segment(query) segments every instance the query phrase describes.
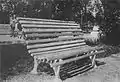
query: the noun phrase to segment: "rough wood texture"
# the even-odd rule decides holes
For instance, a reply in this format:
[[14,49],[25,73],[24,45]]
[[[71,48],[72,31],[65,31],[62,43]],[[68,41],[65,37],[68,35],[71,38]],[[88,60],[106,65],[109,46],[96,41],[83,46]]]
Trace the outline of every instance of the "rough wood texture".
[[9,31],[1,31],[0,29],[0,35],[11,35],[11,32]]
[[10,24],[0,24],[0,30],[3,29],[9,29],[10,31],[11,27],[10,29]]
[[27,21],[28,20],[33,21],[37,21],[48,22],[61,23],[66,23],[71,24],[72,23],[76,25],[78,25],[73,21],[65,21],[57,20],[47,19],[43,19],[33,18],[29,18],[17,17],[18,22],[19,20],[23,20]]
[[40,39],[30,40],[26,40],[26,44],[32,44],[37,43],[50,42],[63,41],[69,41],[67,40],[71,41],[70,40],[82,39],[82,37],[78,36],[74,37],[70,37],[66,38],[67,37],[59,38],[51,38],[53,39],[49,38],[45,39]]
[[82,30],[80,29],[39,29],[41,28],[37,29],[33,28],[35,29],[25,29],[24,27],[23,32],[28,33],[34,33],[47,32],[80,32]]
[[67,48],[78,46],[85,45],[85,43],[74,43],[76,44],[63,45],[56,46],[52,46],[44,48],[38,48],[29,50],[30,53],[43,52],[49,51],[52,50],[50,51],[55,50]]
[[78,26],[74,26],[70,25],[72,26],[60,25],[45,25],[39,24],[41,25],[37,24],[22,24],[22,27],[25,28],[52,28],[56,29],[61,28],[65,29],[66,28],[70,28],[74,29],[77,28],[81,28]]
[[36,48],[43,48],[48,47],[57,46],[68,45],[78,43],[82,43],[83,42],[84,44],[84,40],[82,40],[78,39],[80,40],[67,41],[54,42],[48,43],[41,43],[35,44],[31,45],[33,44],[27,46],[27,49]]
[[11,28],[9,24],[0,24],[0,35],[10,35],[11,33]]
[[65,32],[63,33],[39,33],[41,34],[38,33],[34,34],[36,33],[32,34],[27,34],[26,36],[27,38],[34,37],[53,37],[58,36],[56,37],[61,36],[80,36],[81,35],[82,37],[82,33],[72,33],[74,32],[70,33]]
[[[45,26],[50,25],[54,25],[58,26],[56,25],[62,26],[74,26],[74,28],[79,28],[80,26],[78,24],[72,23],[64,23],[66,22],[60,23],[49,21],[40,21],[28,20],[19,20],[19,23],[23,24],[27,24],[40,25],[47,25]],[[75,27],[75,26],[76,26],[77,27]],[[66,28],[67,27],[65,27],[65,28]]]

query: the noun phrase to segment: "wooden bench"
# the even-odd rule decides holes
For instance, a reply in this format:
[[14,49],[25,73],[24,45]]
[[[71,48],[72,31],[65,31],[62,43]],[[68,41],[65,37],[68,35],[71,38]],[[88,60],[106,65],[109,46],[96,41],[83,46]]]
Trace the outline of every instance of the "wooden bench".
[[17,17],[16,19],[18,22],[16,23],[17,25],[16,29],[21,33],[21,36],[25,41],[27,45],[28,52],[34,57],[34,67],[32,71],[30,72],[33,74],[37,74],[37,68],[39,63],[41,62],[45,62],[49,63],[52,68],[53,68],[55,75],[57,78],[59,77],[60,67],[61,66],[66,63],[73,62],[71,61],[76,61],[82,59],[87,58],[91,61],[89,65],[91,66],[89,67],[94,67],[95,65],[95,60],[96,54],[103,52],[103,51],[96,52],[98,51],[96,50],[101,48],[99,47],[91,47],[87,45],[86,44],[84,40],[82,31],[79,24],[74,23],[76,22],[70,21],[63,21],[46,19],[28,18]]

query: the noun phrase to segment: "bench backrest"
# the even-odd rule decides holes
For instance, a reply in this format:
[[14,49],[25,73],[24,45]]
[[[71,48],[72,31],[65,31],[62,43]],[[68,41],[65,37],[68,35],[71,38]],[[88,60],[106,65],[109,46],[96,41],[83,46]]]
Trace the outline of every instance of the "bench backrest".
[[[42,57],[49,57],[51,59],[60,58],[58,57],[63,58],[68,56],[68,57],[73,55],[73,53],[80,52],[80,48],[87,46],[82,37],[83,35],[82,31],[79,24],[74,23],[76,22],[70,21],[66,21],[52,20],[44,19],[28,18],[23,18],[19,17],[17,18],[18,22],[18,26],[24,36],[25,39],[27,44],[27,48],[30,54],[31,53],[33,55],[38,55]],[[58,56],[60,57],[55,56],[54,58],[53,54],[59,55],[60,54],[62,53],[63,56]],[[67,55],[68,54],[70,55]]]

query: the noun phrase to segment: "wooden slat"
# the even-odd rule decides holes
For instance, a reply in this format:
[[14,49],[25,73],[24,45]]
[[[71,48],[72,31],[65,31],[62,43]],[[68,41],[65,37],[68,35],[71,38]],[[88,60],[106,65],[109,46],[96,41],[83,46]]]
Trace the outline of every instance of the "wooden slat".
[[4,45],[17,44],[25,44],[25,41],[14,37],[12,37],[9,35],[0,35],[0,45]]
[[72,56],[78,55],[81,54],[92,51],[93,50],[101,49],[103,47],[91,47],[86,45],[84,46],[78,46],[74,48],[75,47],[73,47],[69,49],[70,48],[66,49],[63,49],[51,51],[46,52],[42,53],[41,52],[35,53],[30,54],[33,56],[36,56],[42,58],[48,58],[50,60],[61,59],[66,58]]
[[87,71],[93,68],[93,66],[91,65],[87,65],[89,66],[85,65],[84,67],[78,69],[78,71],[74,73],[70,74],[70,76],[74,76]]
[[32,37],[51,37],[54,36],[52,37],[59,36],[71,36],[78,35],[82,35],[82,33],[81,32],[77,33],[70,33],[64,32],[66,33],[45,33],[37,34],[39,33],[30,34],[26,34],[26,37],[29,37],[27,38]]
[[[44,52],[39,52],[31,53],[31,56],[36,56],[40,57],[38,56],[45,57],[48,55],[55,54],[59,53],[58,54],[58,55],[63,52],[74,50],[80,49],[86,47],[88,47],[88,45],[82,45],[84,46],[80,45],[82,46],[78,46],[67,48],[61,49],[48,51]],[[56,56],[55,59],[57,59]],[[28,51],[29,53],[29,50]],[[43,55],[44,53],[44,56]],[[48,57],[49,59],[49,56]],[[54,58],[53,57],[53,59],[54,59]]]
[[31,33],[44,32],[80,32],[82,30],[80,29],[23,29],[23,32],[27,33]]
[[1,31],[0,29],[0,35],[10,35],[12,33],[9,31]]
[[27,21],[28,20],[37,21],[50,22],[63,23],[69,23],[72,24],[70,23],[77,24],[73,21],[66,21],[58,20],[48,19],[44,19],[32,18],[28,18],[18,17],[15,19],[20,20],[26,20]]
[[59,41],[72,40],[77,39],[81,39],[83,38],[78,36],[76,37],[72,37],[64,38],[60,38],[48,39],[43,39],[39,40],[41,39],[31,40],[27,40],[26,43],[27,44],[39,43],[48,42],[52,42]]
[[11,35],[11,32],[0,32],[0,35]]
[[3,27],[4,28],[0,28],[0,30],[11,30],[11,28],[7,28]]
[[41,48],[33,49],[29,50],[29,53],[38,52],[42,52],[51,50],[55,50],[60,49],[72,47],[76,46],[85,45],[87,43],[77,43],[73,44],[66,45],[58,46],[53,46],[55,47],[51,46],[53,47]]
[[81,43],[82,42],[83,44],[84,40],[82,40],[78,39],[80,40],[67,41],[65,41],[55,42],[42,44],[38,43],[40,44],[29,45],[28,44],[27,49],[33,48],[37,48],[48,47],[54,46],[67,45],[74,43]]
[[0,29],[11,29],[10,24],[0,24]]
[[11,31],[11,29],[5,28],[0,28],[0,31]]
[[78,57],[66,60],[65,60],[61,62],[59,62],[52,64],[52,66],[56,66],[60,65],[71,62],[72,61],[74,61],[85,58],[89,56],[95,55],[101,53],[105,52],[104,51],[103,49],[102,51],[91,53]]
[[10,45],[21,44],[25,45],[25,42],[23,41],[19,41],[15,40],[17,41],[13,41],[9,40],[11,41],[7,40],[9,41],[0,41],[0,45]]
[[6,25],[2,24],[2,26],[0,23],[0,35],[7,35],[11,34],[11,30],[9,26],[10,25]]
[[19,23],[22,24],[28,24],[41,25],[53,25],[66,26],[77,26],[74,28],[77,28],[81,25],[77,24],[67,23],[62,22],[64,23],[51,22],[50,22],[46,21],[48,22],[43,21],[39,21],[27,20],[19,20]]
[[[83,66],[76,69],[72,70],[66,73],[70,74],[70,76],[71,76],[82,73],[89,69],[93,67],[90,63],[88,64]],[[78,58],[78,60],[79,60],[79,59]]]
[[78,26],[67,26],[55,25],[44,25],[38,24],[40,25],[36,24],[22,24],[20,25],[24,28],[54,28],[55,29],[62,28],[66,29],[65,28],[71,29],[69,28],[74,29],[79,28],[80,30],[80,27]]

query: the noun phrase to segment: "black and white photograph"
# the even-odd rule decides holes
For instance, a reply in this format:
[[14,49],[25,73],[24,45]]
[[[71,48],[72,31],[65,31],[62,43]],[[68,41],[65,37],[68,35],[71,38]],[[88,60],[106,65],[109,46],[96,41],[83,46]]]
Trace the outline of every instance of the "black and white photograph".
[[120,0],[0,0],[0,82],[120,82]]

